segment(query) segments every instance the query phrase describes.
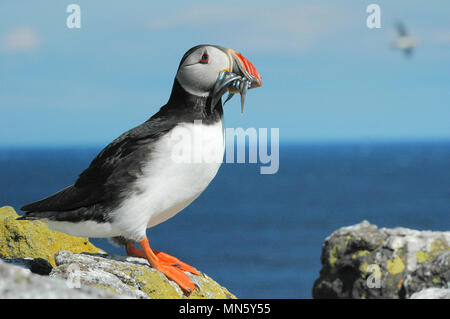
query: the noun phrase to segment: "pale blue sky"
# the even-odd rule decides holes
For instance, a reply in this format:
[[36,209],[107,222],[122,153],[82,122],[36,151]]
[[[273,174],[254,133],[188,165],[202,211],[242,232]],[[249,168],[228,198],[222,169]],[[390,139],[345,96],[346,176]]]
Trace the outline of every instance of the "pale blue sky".
[[[264,87],[249,92],[244,116],[240,115],[239,99],[235,98],[225,106],[225,118],[227,127],[279,127],[282,141],[319,141],[425,139],[450,139],[450,2],[446,0],[428,2],[411,0],[381,1],[228,1],[220,4],[209,1],[172,2],[128,1],[43,1],[30,5],[30,1],[4,0],[0,4],[0,146],[106,144],[125,131],[145,121],[167,101],[179,60],[186,50],[199,43],[219,44],[240,51],[256,66],[263,78]],[[393,25],[398,20],[403,21],[409,30],[421,42],[411,59],[405,59],[401,53],[390,48],[395,35]],[[66,5],[77,2],[81,7],[82,29],[71,30],[66,27]],[[366,6],[374,2],[381,6],[382,29],[366,28]]]

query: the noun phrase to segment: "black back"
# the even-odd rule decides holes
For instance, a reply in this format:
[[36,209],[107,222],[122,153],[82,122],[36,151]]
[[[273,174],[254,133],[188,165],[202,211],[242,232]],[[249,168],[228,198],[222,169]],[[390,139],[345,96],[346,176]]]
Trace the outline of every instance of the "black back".
[[[67,221],[68,217],[49,215],[44,212],[62,212],[76,210],[83,214],[83,219],[95,219],[104,222],[105,216],[101,211],[119,204],[123,198],[126,189],[141,175],[143,164],[151,158],[152,144],[162,136],[180,123],[201,120],[205,124],[211,124],[221,120],[223,113],[222,104],[220,99],[214,107],[210,107],[211,98],[195,96],[185,91],[175,79],[169,101],[157,113],[144,123],[124,133],[103,149],[94,159],[88,168],[81,173],[74,184],[45,199],[24,206],[20,209],[28,213],[22,219],[29,219],[42,217],[40,211],[48,218]],[[97,206],[98,216],[88,216],[86,208],[93,206]]]

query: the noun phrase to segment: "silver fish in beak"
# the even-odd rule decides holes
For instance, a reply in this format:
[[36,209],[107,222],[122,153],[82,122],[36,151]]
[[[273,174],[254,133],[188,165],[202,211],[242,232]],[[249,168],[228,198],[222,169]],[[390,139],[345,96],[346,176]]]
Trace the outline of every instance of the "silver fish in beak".
[[212,100],[211,105],[215,105],[222,96],[224,94],[228,91],[228,95],[224,103],[224,104],[232,98],[236,93],[240,93],[241,99],[241,114],[243,112],[247,90],[262,86],[262,80],[258,72],[251,62],[239,53],[231,49],[224,49],[228,55],[230,60],[230,66],[229,70],[224,70],[220,72],[212,92]]

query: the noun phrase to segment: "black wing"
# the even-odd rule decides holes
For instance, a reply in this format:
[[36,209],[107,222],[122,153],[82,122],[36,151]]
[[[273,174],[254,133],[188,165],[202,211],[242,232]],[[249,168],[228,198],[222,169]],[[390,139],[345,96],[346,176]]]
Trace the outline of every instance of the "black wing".
[[45,199],[23,206],[20,210],[28,212],[55,211],[66,211],[101,203],[105,202],[112,203],[117,197],[122,190],[121,187],[128,185],[135,180],[140,173],[141,165],[145,160],[151,150],[151,143],[157,138],[167,132],[177,124],[162,117],[157,114],[154,117],[137,127],[125,133],[112,142],[98,154],[87,169],[80,174],[76,182],[70,186]]
[[403,23],[399,22],[397,22],[396,26],[397,32],[399,36],[407,36],[407,31]]
[[413,48],[412,47],[404,49],[405,56],[409,58],[410,57],[411,57],[413,52]]

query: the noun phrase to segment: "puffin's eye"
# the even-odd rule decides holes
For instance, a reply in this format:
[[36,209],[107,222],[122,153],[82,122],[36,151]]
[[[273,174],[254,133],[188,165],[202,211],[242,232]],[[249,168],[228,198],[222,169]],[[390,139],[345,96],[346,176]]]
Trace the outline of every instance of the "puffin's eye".
[[201,57],[200,63],[205,64],[209,62],[209,56],[207,52],[204,52],[202,56]]

